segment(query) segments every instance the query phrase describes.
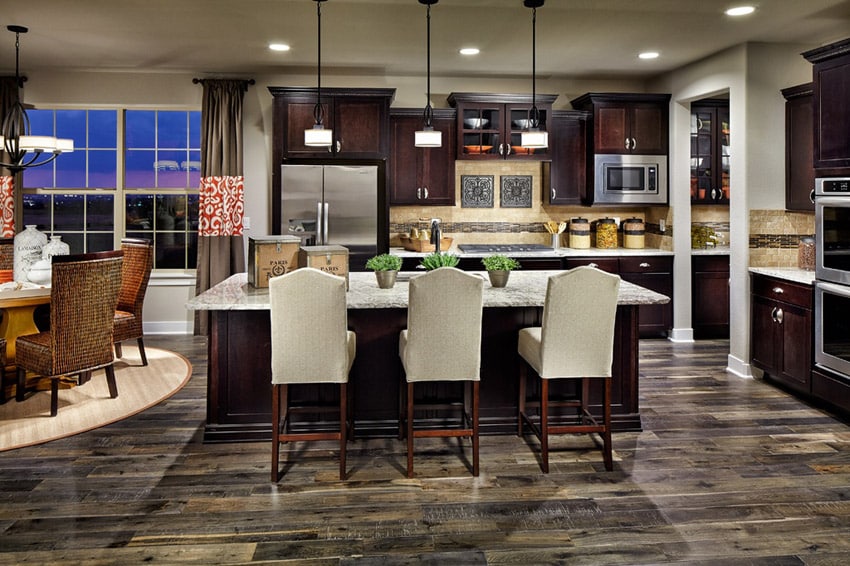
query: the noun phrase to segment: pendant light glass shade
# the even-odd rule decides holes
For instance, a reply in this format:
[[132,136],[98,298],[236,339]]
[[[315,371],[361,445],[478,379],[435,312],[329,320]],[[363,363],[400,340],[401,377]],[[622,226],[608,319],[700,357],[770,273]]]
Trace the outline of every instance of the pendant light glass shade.
[[[4,150],[9,158],[9,162],[0,162],[0,168],[5,167],[14,175],[26,169],[51,163],[60,154],[73,152],[74,147],[72,139],[64,139],[41,135],[30,135],[31,129],[30,122],[19,96],[7,111],[0,128],[0,155]],[[17,89],[21,89],[24,81],[20,76],[19,65],[20,43],[20,34],[28,33],[28,28],[10,24],[6,29],[16,34],[15,53],[15,78]]]
[[434,130],[432,123],[432,115],[433,113],[430,101],[430,32],[431,6],[437,3],[440,0],[419,0],[419,3],[427,6],[427,81],[426,105],[424,112],[424,124],[423,129],[415,132],[414,143],[416,147],[441,147],[442,143],[442,135],[440,131]]
[[544,0],[524,0],[524,6],[532,9],[532,81],[532,105],[528,115],[528,126],[521,134],[521,144],[524,148],[535,149],[542,149],[548,147],[548,133],[544,130],[540,129],[540,112],[536,105],[536,10],[544,5]]
[[333,137],[332,129],[326,129],[323,124],[323,117],[324,113],[321,101],[321,3],[327,0],[315,0],[317,7],[317,50],[318,54],[317,61],[317,101],[313,112],[315,123],[312,128],[304,130],[304,142],[306,146],[315,147],[329,147],[332,145]]

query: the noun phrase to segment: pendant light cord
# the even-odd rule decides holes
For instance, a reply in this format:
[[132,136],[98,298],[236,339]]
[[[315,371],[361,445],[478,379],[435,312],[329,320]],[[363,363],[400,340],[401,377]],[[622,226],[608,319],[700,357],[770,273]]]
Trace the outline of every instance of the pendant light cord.
[[427,60],[427,82],[426,105],[424,111],[424,122],[426,127],[432,127],[432,119],[433,113],[430,101],[430,62],[431,40],[431,4],[427,4],[427,9]]
[[316,125],[323,125],[323,110],[321,102],[321,3],[326,0],[315,0],[317,7],[317,34],[318,38],[317,43],[318,47],[317,66],[317,101],[313,112]]
[[532,18],[532,43],[533,41],[532,50],[532,106],[530,110],[530,123],[531,127],[536,128],[539,126],[539,111],[536,105],[536,11],[537,7],[533,7],[532,10],[533,17]]

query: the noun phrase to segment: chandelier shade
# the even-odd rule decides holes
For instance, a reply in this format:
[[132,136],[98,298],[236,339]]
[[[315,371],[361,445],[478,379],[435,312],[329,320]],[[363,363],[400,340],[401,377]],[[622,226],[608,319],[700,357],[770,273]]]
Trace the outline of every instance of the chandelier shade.
[[[73,140],[41,135],[31,135],[31,128],[29,119],[19,95],[17,99],[7,111],[0,126],[0,146],[7,156],[8,161],[0,161],[0,166],[5,168],[15,175],[26,169],[48,164],[61,154],[73,152]],[[7,30],[15,33],[16,40],[15,45],[16,52],[15,59],[15,83],[19,93],[23,86],[23,80],[20,74],[20,34],[28,33],[28,28],[16,25],[8,25]]]
[[528,115],[528,126],[521,134],[521,144],[524,148],[537,149],[548,148],[548,134],[545,130],[540,128],[540,112],[536,104],[536,18],[537,8],[542,7],[545,0],[524,0],[524,6],[532,9],[532,105]]
[[304,130],[304,142],[306,146],[315,147],[329,147],[332,145],[333,135],[332,129],[326,129],[323,124],[324,112],[321,101],[321,4],[327,0],[312,0],[316,2],[317,10],[317,101],[313,111],[314,118],[315,122],[312,128]]
[[422,130],[416,131],[414,135],[414,143],[416,147],[441,147],[442,143],[442,133],[434,129],[432,123],[433,110],[431,105],[430,86],[430,36],[431,6],[438,3],[439,0],[419,0],[419,3],[427,6],[427,15],[426,19],[427,33],[427,81],[426,104],[423,117],[424,123]]

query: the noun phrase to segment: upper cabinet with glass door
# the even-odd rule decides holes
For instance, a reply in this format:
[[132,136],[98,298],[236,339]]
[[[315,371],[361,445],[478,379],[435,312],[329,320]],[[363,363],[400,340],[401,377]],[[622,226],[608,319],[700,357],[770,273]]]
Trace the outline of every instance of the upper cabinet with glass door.
[[[451,93],[447,100],[451,106],[457,108],[458,124],[457,159],[519,159],[542,160],[550,159],[550,148],[523,148],[521,141],[522,132],[529,126],[529,112],[532,106],[532,95],[469,93]],[[558,95],[536,95],[534,100],[539,112],[539,128],[546,131],[553,103]]]
[[690,191],[692,204],[728,204],[730,195],[730,156],[729,152],[730,140],[729,105],[727,99],[706,99],[695,102],[691,105],[691,146]]

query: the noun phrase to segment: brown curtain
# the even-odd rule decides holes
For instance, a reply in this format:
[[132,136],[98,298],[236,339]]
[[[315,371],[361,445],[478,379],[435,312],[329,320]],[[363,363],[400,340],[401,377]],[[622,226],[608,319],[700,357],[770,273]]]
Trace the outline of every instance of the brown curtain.
[[[244,93],[247,89],[249,82],[244,80],[218,80],[207,79],[200,81],[203,85],[201,148],[201,175],[196,294],[201,293],[232,275],[246,271],[242,230],[243,142],[242,114]],[[208,313],[204,311],[195,311],[194,335],[208,335]]]
[[[14,212],[14,178],[6,168],[0,168],[0,237],[8,238],[14,236],[15,231]],[[19,89],[15,76],[1,76],[0,81],[0,126],[4,122],[9,111],[19,100]],[[0,146],[0,161],[8,162],[8,155]]]

